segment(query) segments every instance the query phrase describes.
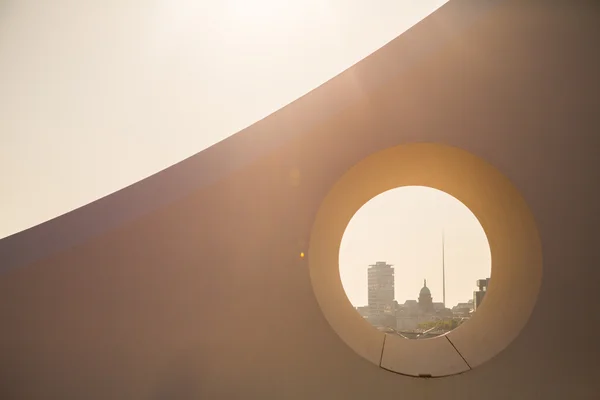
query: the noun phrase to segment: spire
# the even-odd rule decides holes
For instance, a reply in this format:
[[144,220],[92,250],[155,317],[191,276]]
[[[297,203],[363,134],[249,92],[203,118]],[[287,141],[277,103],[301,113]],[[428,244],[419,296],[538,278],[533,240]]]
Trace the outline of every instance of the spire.
[[426,287],[426,279],[424,279],[424,287]]
[[444,232],[442,229],[442,260],[443,288],[443,304],[444,308],[446,307],[445,296],[445,247]]

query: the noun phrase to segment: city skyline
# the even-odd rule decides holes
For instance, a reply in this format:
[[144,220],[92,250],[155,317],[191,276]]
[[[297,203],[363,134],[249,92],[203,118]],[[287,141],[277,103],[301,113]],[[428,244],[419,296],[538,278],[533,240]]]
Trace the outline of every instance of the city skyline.
[[[446,306],[450,307],[472,299],[475,282],[479,279],[491,277],[491,257],[487,238],[477,219],[469,209],[458,200],[439,190],[418,186],[411,186],[391,190],[381,194],[365,204],[353,217],[344,234],[340,248],[340,277],[349,300],[355,307],[367,305],[366,283],[368,266],[379,261],[384,261],[394,266],[395,274],[395,300],[401,304],[408,300],[416,300],[425,278],[435,302],[443,302],[442,267],[443,253],[445,253],[446,287]],[[442,248],[442,235],[445,243]]]

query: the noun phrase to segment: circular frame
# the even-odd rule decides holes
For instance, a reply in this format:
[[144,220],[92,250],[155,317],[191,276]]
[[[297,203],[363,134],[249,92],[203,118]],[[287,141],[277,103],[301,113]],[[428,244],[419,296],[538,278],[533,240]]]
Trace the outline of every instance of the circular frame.
[[[542,256],[541,245],[534,218],[525,201],[507,178],[485,161],[461,149],[433,143],[415,143],[393,147],[371,155],[350,169],[332,188],[320,206],[311,233],[308,255],[310,275],[314,292],[323,313],[331,326],[344,342],[362,357],[386,370],[409,376],[440,377],[465,372],[491,359],[504,349],[516,338],[527,322],[535,305],[542,279]],[[343,234],[352,217],[366,202],[383,192],[402,186],[426,186],[443,191],[458,199],[470,209],[482,225],[490,246],[492,265],[490,285],[480,309],[471,319],[445,335],[425,340],[410,340],[380,332],[361,317],[350,303],[342,286],[339,270],[339,250]]]

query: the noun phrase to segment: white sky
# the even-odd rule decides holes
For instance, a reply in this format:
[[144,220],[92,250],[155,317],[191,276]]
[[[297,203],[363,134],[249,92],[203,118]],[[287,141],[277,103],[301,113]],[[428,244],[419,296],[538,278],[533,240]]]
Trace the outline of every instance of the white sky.
[[352,304],[358,306],[367,305],[367,267],[378,261],[385,261],[395,266],[395,298],[401,303],[408,299],[416,300],[425,278],[431,291],[434,302],[442,302],[442,230],[445,238],[446,304],[449,308],[460,302],[465,302],[472,298],[476,280],[490,277],[491,267],[491,256],[488,241],[482,227],[472,212],[460,201],[444,192],[427,187],[409,186],[391,190],[381,194],[365,204],[353,217],[345,231],[340,248],[340,274],[344,288]]
[[441,6],[445,0],[381,0],[372,2],[353,0],[222,0],[218,1],[178,0],[56,0],[52,1],[0,0],[0,238],[7,236],[62,214],[122,188],[186,158],[251,124],[313,89],[379,48]]

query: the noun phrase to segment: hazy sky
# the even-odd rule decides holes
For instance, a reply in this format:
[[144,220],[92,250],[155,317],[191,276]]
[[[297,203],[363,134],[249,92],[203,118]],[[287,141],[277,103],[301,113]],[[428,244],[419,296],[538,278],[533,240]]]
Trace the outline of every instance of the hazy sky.
[[472,298],[476,280],[490,277],[491,259],[488,241],[482,227],[472,212],[460,201],[444,192],[427,187],[411,186],[394,189],[381,194],[365,204],[352,218],[343,236],[340,251],[340,275],[348,297],[355,306],[367,305],[367,267],[378,261],[385,261],[395,266],[395,298],[401,303],[408,299],[416,300],[425,278],[431,291],[434,302],[442,302],[442,231],[445,238],[446,305],[451,307],[460,302],[465,302]]
[[60,215],[144,178],[198,152],[277,110],[341,72],[397,36],[443,4],[445,0],[381,0],[373,2],[354,0],[239,0],[235,1],[169,0],[56,0],[52,1],[0,0],[0,238]]

